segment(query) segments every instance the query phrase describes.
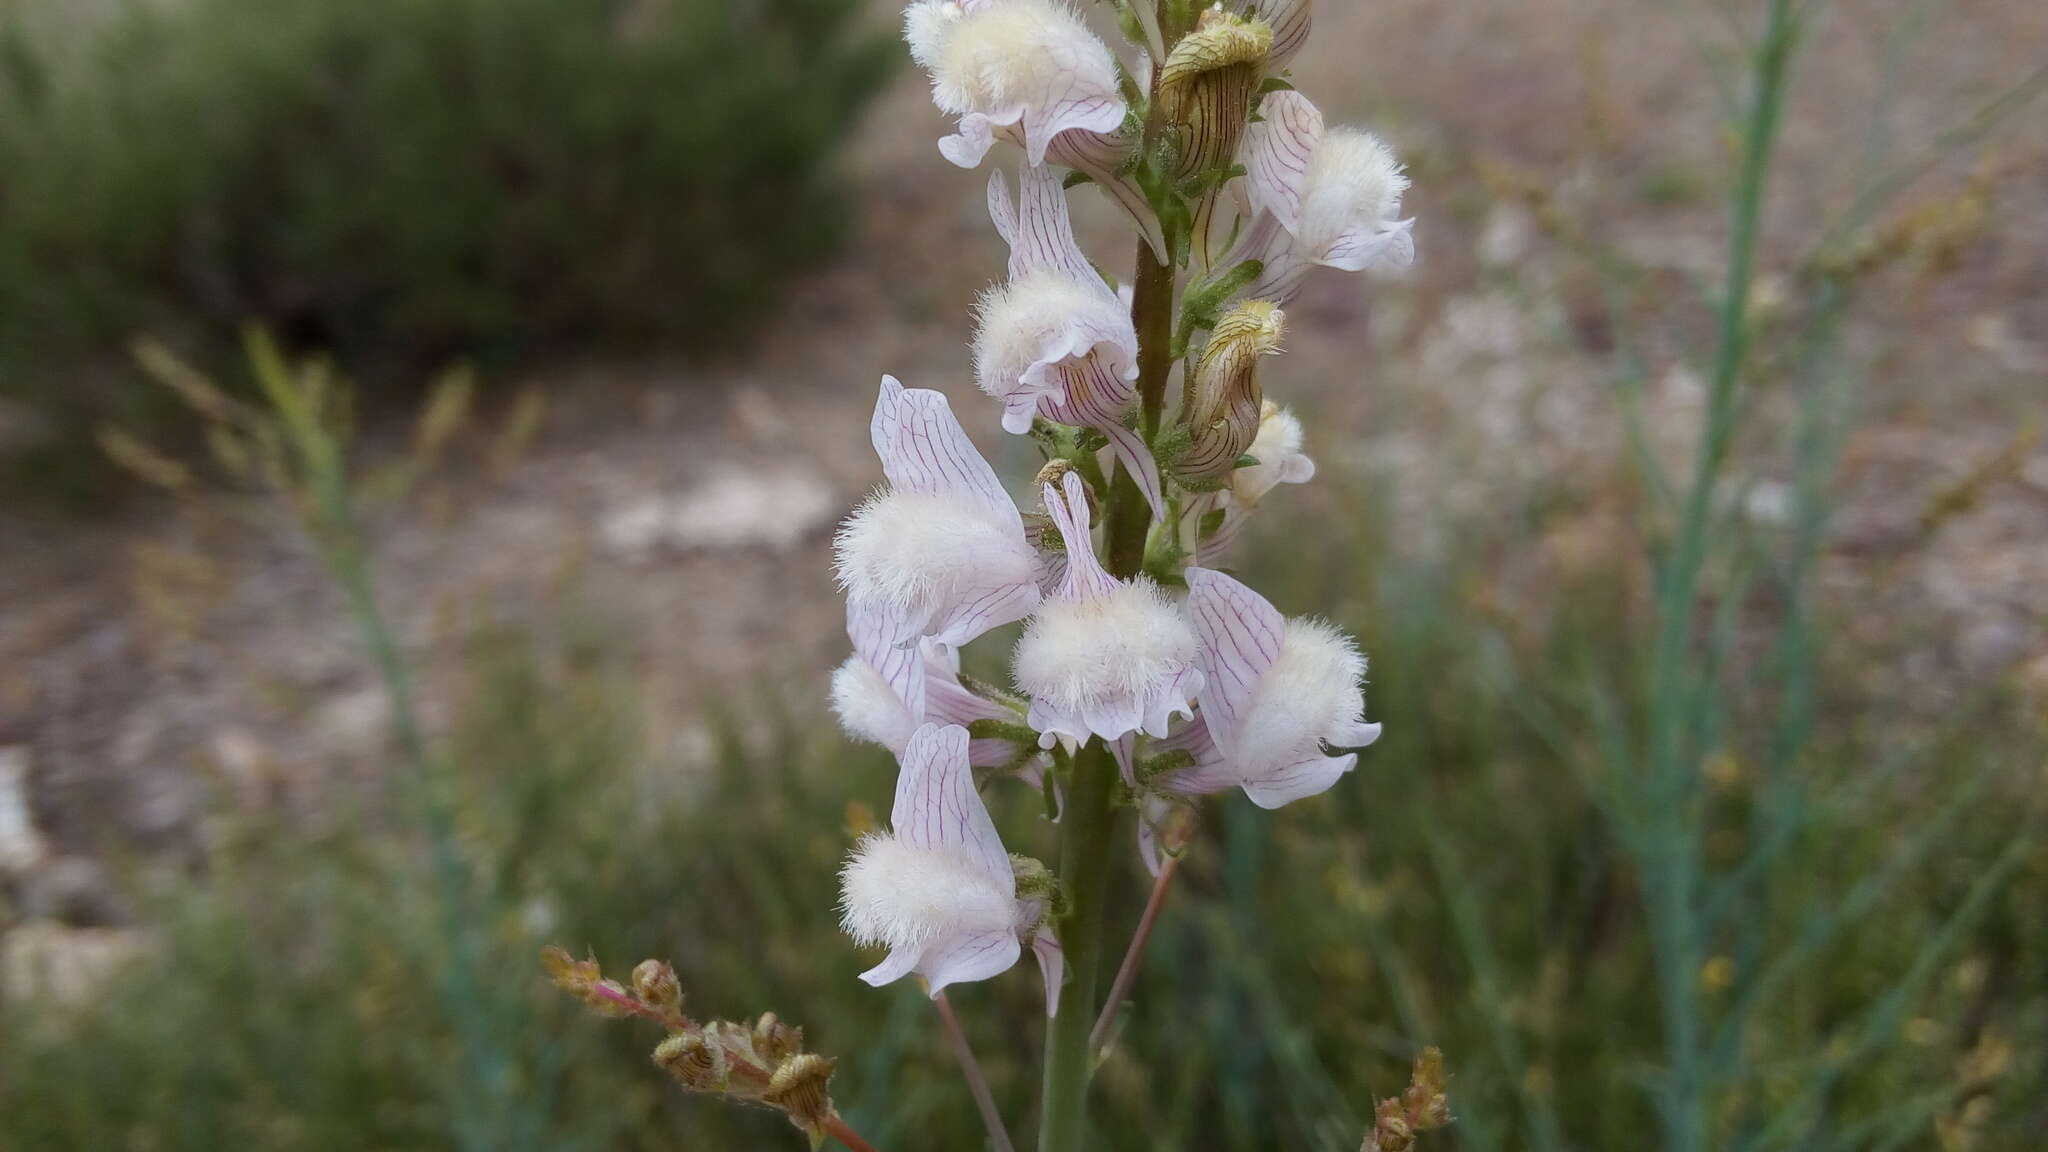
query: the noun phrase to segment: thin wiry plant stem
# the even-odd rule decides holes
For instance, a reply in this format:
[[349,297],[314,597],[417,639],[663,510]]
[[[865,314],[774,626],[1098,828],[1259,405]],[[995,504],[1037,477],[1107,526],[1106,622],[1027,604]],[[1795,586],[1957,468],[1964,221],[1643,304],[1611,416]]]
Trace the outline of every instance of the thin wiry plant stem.
[[984,1125],[997,1152],[1014,1152],[1014,1148],[990,1088],[948,998],[941,991],[933,1001]]
[[410,771],[409,780],[427,836],[444,955],[438,975],[444,1001],[452,1007],[469,1085],[456,1092],[461,1144],[485,1149],[498,1143],[492,1129],[511,1109],[512,1078],[483,988],[481,948],[472,898],[456,848],[457,834],[451,767],[431,751],[418,715],[412,674],[378,601],[371,565],[349,489],[341,445],[322,422],[293,371],[268,336],[252,330],[244,340],[257,381],[280,418],[305,475],[313,534],[329,573],[343,591],[351,616],[383,687],[391,710],[390,730]]
[[1771,158],[1783,110],[1798,28],[1791,0],[1772,0],[1753,66],[1753,89],[1743,134],[1742,160],[1732,200],[1728,263],[1717,321],[1716,353],[1710,376],[1708,407],[1676,536],[1657,586],[1659,626],[1652,651],[1649,791],[1638,814],[1656,829],[1642,840],[1647,904],[1670,1067],[1664,1093],[1665,1146],[1675,1152],[1698,1152],[1707,1145],[1709,1120],[1701,1066],[1701,1019],[1696,994],[1701,947],[1695,908],[1701,874],[1696,806],[1699,716],[1706,694],[1695,669],[1694,619],[1712,532],[1714,491],[1739,423],[1738,390],[1749,341],[1748,304]]
[[1134,983],[1152,932],[1159,918],[1181,860],[1180,856],[1169,856],[1162,866],[1146,905],[1090,1036],[1089,1049],[1099,1053],[1105,1044],[1119,1008]]

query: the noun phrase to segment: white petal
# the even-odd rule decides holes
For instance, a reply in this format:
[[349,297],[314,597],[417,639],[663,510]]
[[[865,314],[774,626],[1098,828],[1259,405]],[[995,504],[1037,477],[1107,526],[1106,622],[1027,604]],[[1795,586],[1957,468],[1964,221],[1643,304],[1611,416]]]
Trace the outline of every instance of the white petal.
[[1014,931],[1004,930],[949,936],[933,942],[926,950],[916,969],[927,979],[930,995],[935,997],[951,984],[985,980],[1008,970],[1021,957],[1021,945]]
[[902,758],[891,822],[895,835],[905,842],[920,847],[953,849],[963,853],[1004,893],[1015,892],[1014,870],[986,807],[976,789],[967,753],[968,735],[965,727],[927,725],[915,732]]
[[898,947],[891,950],[882,962],[871,969],[860,974],[859,979],[873,987],[880,987],[893,982],[916,970],[922,953],[921,949],[910,947]]
[[1413,220],[1387,225],[1377,221],[1360,224],[1347,229],[1334,240],[1319,262],[1325,266],[1345,271],[1360,271],[1377,264],[1403,268],[1413,263],[1414,247],[1412,232]]
[[[1035,269],[1054,269],[1081,283],[1104,284],[1100,275],[1089,262],[1074,237],[1061,178],[1051,167],[1036,163],[1021,172],[1015,231],[1004,234],[1011,247],[1008,271],[1012,281]],[[996,209],[992,194],[991,211]]]
[[901,612],[887,605],[848,602],[848,631],[856,658],[868,665],[893,690],[902,704],[913,731],[923,722],[926,705],[925,675],[916,647],[904,645],[907,629]]
[[1293,801],[1322,793],[1334,785],[1341,776],[1353,768],[1357,758],[1354,753],[1336,757],[1317,756],[1303,760],[1261,777],[1244,781],[1244,791],[1253,802],[1262,808],[1275,809]]
[[1210,733],[1220,751],[1228,758],[1237,754],[1238,728],[1252,702],[1261,677],[1279,656],[1287,622],[1267,600],[1237,580],[1213,570],[1190,566],[1185,573],[1190,591],[1185,609],[1200,644],[1204,679],[1199,702]]
[[871,428],[871,438],[891,485],[897,489],[932,494],[948,494],[968,497],[1004,523],[1015,521],[1021,534],[1021,519],[996,475],[967,436],[942,393],[926,389],[906,389],[892,376],[884,376]]
[[1162,228],[1145,195],[1133,176],[1123,171],[1136,146],[1135,140],[1116,132],[1098,133],[1069,130],[1056,136],[1047,151],[1048,161],[1086,174],[1097,187],[1126,212],[1137,226],[1158,262],[1164,264],[1168,259]]
[[939,138],[938,148],[944,158],[960,168],[972,169],[981,163],[994,143],[997,127],[988,116],[977,113],[969,113],[960,117],[955,134]]
[[1268,211],[1290,232],[1297,231],[1312,162],[1326,132],[1321,113],[1299,91],[1283,90],[1267,94],[1260,106],[1262,119],[1247,126],[1241,150],[1247,192],[1254,211]]
[[1311,0],[1252,0],[1250,7],[1252,13],[1265,20],[1273,30],[1273,40],[1268,59],[1268,73],[1277,73],[1298,53],[1308,40],[1311,29]]
[[1107,450],[1132,476],[1151,509],[1155,521],[1164,521],[1165,507],[1162,483],[1156,461],[1139,432],[1117,423],[1096,426],[1109,441]]
[[1094,553],[1091,533],[1092,525],[1084,482],[1077,473],[1067,472],[1062,481],[1064,495],[1047,484],[1044,490],[1046,507],[1060,531],[1068,559],[1067,568],[1060,592],[1061,598],[1073,601],[1094,599],[1115,592],[1118,582],[1101,566]]

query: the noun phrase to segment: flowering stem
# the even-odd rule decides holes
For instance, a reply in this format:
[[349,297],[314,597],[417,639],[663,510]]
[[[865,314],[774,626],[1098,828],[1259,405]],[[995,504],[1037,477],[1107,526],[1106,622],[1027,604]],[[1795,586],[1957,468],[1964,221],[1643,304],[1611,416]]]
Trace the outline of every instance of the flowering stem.
[[1091,1064],[1089,1033],[1096,1007],[1096,988],[1114,816],[1113,793],[1118,774],[1110,754],[1100,740],[1091,740],[1073,760],[1073,778],[1062,826],[1059,874],[1068,906],[1057,927],[1070,977],[1060,992],[1057,1014],[1049,1025],[1039,1140],[1039,1152],[1077,1152],[1082,1146],[1086,1094]]
[[997,1152],[1014,1152],[1014,1148],[985,1077],[947,997],[942,991],[933,999],[983,1122]]
[[1090,1052],[1099,1052],[1105,1044],[1119,1007],[1135,981],[1139,966],[1179,865],[1181,857],[1169,856],[1162,866],[1138,925],[1090,1036],[1089,1045]]
[[[1070,978],[1062,990],[1047,1041],[1039,1146],[1040,1152],[1080,1152],[1085,1124],[1085,1098],[1093,1060],[1092,1027],[1097,1010],[1096,995],[1118,771],[1105,743],[1092,739],[1073,760],[1072,779],[1062,825],[1058,873],[1068,905],[1057,927]],[[1142,425],[1148,437],[1158,429],[1171,358],[1175,282],[1173,266],[1156,264],[1148,247],[1140,241],[1133,300],[1133,321],[1140,340],[1138,387]],[[1106,532],[1109,571],[1122,580],[1141,571],[1152,512],[1127,470],[1121,469],[1109,495]]]
[[879,1152],[876,1148],[857,1133],[835,1112],[825,1120],[825,1128],[827,1132],[853,1152]]

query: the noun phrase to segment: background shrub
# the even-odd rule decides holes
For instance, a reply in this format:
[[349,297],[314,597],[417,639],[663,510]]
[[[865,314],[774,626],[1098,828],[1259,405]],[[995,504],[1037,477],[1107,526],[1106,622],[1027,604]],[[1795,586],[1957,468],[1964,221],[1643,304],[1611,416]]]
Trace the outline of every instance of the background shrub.
[[829,251],[844,220],[830,166],[839,143],[894,58],[890,29],[859,26],[847,0],[210,0],[33,8],[1,1],[0,110],[0,396],[39,412],[62,431],[116,413],[131,420],[154,396],[80,366],[111,361],[138,330],[167,335],[195,350],[223,347],[237,325],[259,320],[301,347],[331,349],[388,380],[453,356],[495,357],[574,342],[678,342],[700,348],[744,330],[789,271]]

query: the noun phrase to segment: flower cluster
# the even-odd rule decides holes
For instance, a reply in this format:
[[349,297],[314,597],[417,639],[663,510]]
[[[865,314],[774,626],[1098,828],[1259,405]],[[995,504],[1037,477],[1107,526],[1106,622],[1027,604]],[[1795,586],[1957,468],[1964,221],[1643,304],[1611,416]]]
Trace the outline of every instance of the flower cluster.
[[[1074,798],[1092,766],[1113,764],[1106,802],[1134,810],[1143,859],[1157,872],[1164,852],[1181,850],[1199,798],[1235,788],[1268,809],[1326,791],[1380,731],[1364,720],[1365,660],[1351,639],[1319,620],[1288,617],[1217,564],[1268,495],[1314,477],[1299,418],[1264,396],[1261,375],[1286,333],[1284,306],[1316,266],[1351,271],[1412,261],[1411,221],[1399,217],[1407,182],[1387,145],[1361,130],[1330,126],[1285,73],[1311,32],[1309,0],[1116,4],[1131,50],[1119,56],[1066,0],[917,0],[905,12],[905,37],[952,129],[938,150],[962,168],[1014,155],[1016,174],[991,173],[988,211],[1010,254],[1003,278],[980,297],[969,357],[974,384],[998,405],[1001,429],[1030,439],[1045,459],[1028,506],[1017,505],[940,394],[883,378],[871,432],[886,482],[844,522],[835,547],[853,654],[832,676],[832,705],[850,736],[889,748],[901,762],[889,830],[860,841],[842,872],[841,923],[856,943],[885,953],[861,978],[877,986],[916,973],[931,993],[1007,971],[1030,945],[1044,972],[1049,1014],[1060,1004],[1064,893],[1100,878],[1062,875],[1006,849],[982,795],[1006,778]],[[1121,285],[1077,243],[1066,197],[1086,183],[1127,212],[1137,241],[1138,275]],[[997,627],[1021,622],[1007,690],[962,676],[959,650]]]

